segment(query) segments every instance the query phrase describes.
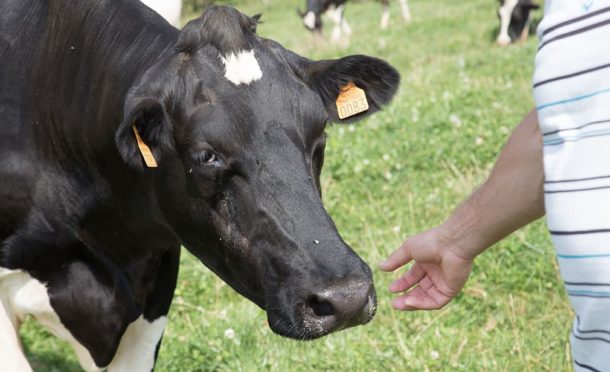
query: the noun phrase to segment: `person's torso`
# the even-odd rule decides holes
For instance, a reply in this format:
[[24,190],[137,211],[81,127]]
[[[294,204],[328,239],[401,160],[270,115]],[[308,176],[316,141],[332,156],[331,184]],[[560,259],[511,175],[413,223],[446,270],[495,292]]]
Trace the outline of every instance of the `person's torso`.
[[[538,27],[539,48],[536,57],[536,66],[533,80],[534,96],[542,131],[546,133],[562,129],[582,126],[592,122],[610,118],[610,0],[546,0],[544,17]],[[610,131],[610,122],[606,125]]]

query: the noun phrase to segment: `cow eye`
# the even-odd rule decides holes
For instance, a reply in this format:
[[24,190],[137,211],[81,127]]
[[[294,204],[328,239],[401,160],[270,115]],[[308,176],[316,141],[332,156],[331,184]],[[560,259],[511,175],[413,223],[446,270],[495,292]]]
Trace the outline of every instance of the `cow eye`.
[[203,150],[194,155],[194,162],[199,165],[215,165],[219,163],[219,160],[216,154],[211,151]]

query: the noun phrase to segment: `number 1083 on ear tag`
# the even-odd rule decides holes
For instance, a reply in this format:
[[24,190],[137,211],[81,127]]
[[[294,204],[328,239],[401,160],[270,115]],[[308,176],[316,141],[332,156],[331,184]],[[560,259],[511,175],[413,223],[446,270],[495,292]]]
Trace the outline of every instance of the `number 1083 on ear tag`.
[[344,119],[356,115],[369,109],[369,107],[364,90],[358,87],[351,81],[346,85],[341,87],[336,103],[338,115],[340,119]]

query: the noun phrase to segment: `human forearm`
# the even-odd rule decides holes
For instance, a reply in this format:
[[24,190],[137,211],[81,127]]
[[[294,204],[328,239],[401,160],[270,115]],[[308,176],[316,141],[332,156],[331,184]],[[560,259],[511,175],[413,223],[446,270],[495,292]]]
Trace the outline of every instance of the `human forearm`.
[[454,212],[439,228],[440,236],[455,253],[465,258],[473,258],[487,248],[517,229],[539,218],[544,215],[542,142],[536,113],[533,109],[523,120],[510,137],[500,155],[488,179],[462,204]]
[[414,260],[413,265],[402,275],[390,284],[390,290],[395,293],[401,293],[392,301],[392,306],[399,310],[439,309],[444,306],[456,296],[463,287],[471,271],[474,257],[496,242],[520,227],[544,215],[543,191],[542,138],[538,128],[536,112],[532,110],[515,130],[504,147],[489,177],[482,186],[457,208],[445,222],[437,227],[410,237],[383,262],[379,266],[382,271],[393,271]]

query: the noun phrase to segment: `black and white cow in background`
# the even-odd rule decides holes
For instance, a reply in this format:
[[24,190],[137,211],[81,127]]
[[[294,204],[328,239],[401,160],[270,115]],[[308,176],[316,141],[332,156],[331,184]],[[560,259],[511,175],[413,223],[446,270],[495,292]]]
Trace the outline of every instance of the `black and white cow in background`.
[[[377,303],[370,269],[341,238],[321,202],[319,177],[324,157],[325,129],[328,122],[354,121],[376,111],[391,100],[399,84],[399,74],[383,60],[359,55],[334,60],[310,61],[255,33],[258,17],[250,18],[229,7],[211,7],[179,31],[137,0],[5,0],[0,2],[0,368],[3,372],[30,370],[17,337],[20,323],[29,314],[57,336],[70,342],[85,370],[150,371],[153,366],[177,280],[180,246],[184,246],[238,292],[266,310],[270,327],[278,334],[297,339],[311,339],[371,320]],[[351,82],[365,91],[369,110],[345,120],[339,119],[335,102],[342,87]]]
[[505,46],[518,39],[524,41],[528,38],[532,19],[532,11],[540,7],[531,0],[500,0],[500,6],[498,10],[498,16],[500,20],[500,29],[495,43],[501,46]]
[[[330,40],[337,41],[345,34],[349,36],[352,31],[344,16],[345,6],[346,0],[306,0],[306,11],[297,10],[304,24],[307,29],[318,34],[322,32],[323,23],[321,18],[324,13],[328,14],[334,25]],[[380,27],[384,29],[388,27],[390,18],[390,13],[389,6],[390,0],[380,0],[383,7],[383,13],[381,19]],[[411,22],[411,15],[407,0],[398,0],[400,4],[403,18],[406,23]]]

